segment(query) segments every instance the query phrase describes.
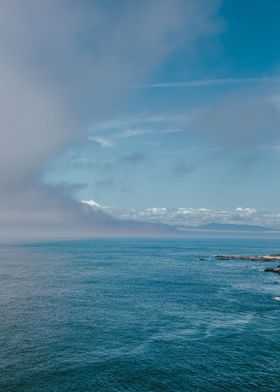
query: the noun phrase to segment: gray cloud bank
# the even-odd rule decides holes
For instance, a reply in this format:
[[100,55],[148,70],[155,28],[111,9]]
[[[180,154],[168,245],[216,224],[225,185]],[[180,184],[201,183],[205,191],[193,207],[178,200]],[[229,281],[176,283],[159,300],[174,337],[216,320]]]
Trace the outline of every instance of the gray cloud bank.
[[85,125],[90,120],[100,121],[111,115],[120,104],[125,104],[124,94],[113,87],[126,85],[147,83],[150,76],[171,53],[183,46],[191,47],[197,38],[217,31],[219,24],[215,17],[219,1],[145,0],[140,2],[126,1],[117,4],[111,1],[83,1],[3,0],[0,4],[0,103],[1,107],[0,126],[0,236],[66,236],[140,233],[149,230],[153,232],[158,231],[156,226],[130,224],[109,216],[103,211],[96,211],[74,200],[69,190],[42,185],[40,178],[46,163],[69,146],[86,138]]

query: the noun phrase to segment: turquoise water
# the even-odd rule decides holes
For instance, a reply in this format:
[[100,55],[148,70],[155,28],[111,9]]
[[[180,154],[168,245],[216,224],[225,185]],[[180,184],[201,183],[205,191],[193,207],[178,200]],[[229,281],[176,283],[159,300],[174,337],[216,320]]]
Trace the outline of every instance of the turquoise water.
[[280,341],[279,337],[280,317],[280,302],[272,299],[280,295],[280,276],[263,272],[264,268],[278,263],[235,261],[217,261],[212,257],[217,253],[263,254],[279,252],[278,241],[242,240],[128,240],[63,241],[58,242],[0,245],[0,391],[34,392],[107,391],[280,391]]

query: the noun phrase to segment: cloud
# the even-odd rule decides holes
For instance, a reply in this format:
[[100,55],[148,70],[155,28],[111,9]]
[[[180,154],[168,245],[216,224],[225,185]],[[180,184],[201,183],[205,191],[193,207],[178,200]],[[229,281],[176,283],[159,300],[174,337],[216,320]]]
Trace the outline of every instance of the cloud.
[[89,128],[89,140],[101,145],[103,147],[114,147],[117,143],[130,138],[135,138],[150,135],[155,135],[170,134],[184,131],[188,125],[198,117],[201,112],[198,110],[192,110],[185,114],[163,114],[153,115],[145,113],[139,114],[132,117],[126,117],[114,119],[114,120],[99,122]]
[[83,141],[87,136],[85,126],[93,117],[95,122],[108,117],[121,105],[125,105],[124,92],[114,87],[133,84],[146,83],[152,74],[169,55],[183,46],[192,46],[196,39],[204,35],[215,33],[219,27],[216,14],[219,5],[218,1],[145,0],[138,2],[125,1],[112,11],[113,4],[109,1],[102,2],[97,1],[87,2],[29,0],[24,2],[20,0],[2,0],[0,6],[0,72],[1,76],[0,105],[1,110],[0,123],[1,140],[0,149],[0,217],[0,235],[78,235],[119,231],[125,233],[128,227],[99,211],[93,211],[75,200],[63,188],[42,186],[41,180],[42,172],[47,163],[71,145]]
[[[116,132],[116,129],[112,129],[106,136],[92,135],[90,135],[87,139],[98,144],[103,147],[107,148],[114,147],[117,141],[121,141],[119,140],[124,139],[140,136],[148,133],[150,132],[146,129],[125,129],[119,132]],[[102,130],[103,132],[101,133],[104,133],[104,129]]]
[[187,134],[190,139],[201,144],[209,143],[213,147],[220,148],[229,153],[241,147],[245,153],[244,159],[254,160],[256,152],[263,153],[280,143],[280,96],[277,89],[257,88],[252,90],[242,89],[229,93],[208,106],[188,110],[180,113],[151,115],[147,114],[140,114],[130,118],[117,119],[111,122],[100,123],[93,127],[92,139],[96,140],[102,137],[103,146],[113,146],[122,139],[152,135],[162,136],[162,134],[183,133]]
[[146,161],[147,160],[147,156],[144,153],[140,152],[136,152],[134,153],[128,153],[124,155],[121,157],[119,162],[121,163],[133,165],[141,163]]
[[187,165],[185,164],[178,164],[173,167],[173,172],[174,172],[178,175],[188,175],[194,171],[196,167],[196,165],[192,164]]
[[213,142],[225,148],[230,149],[245,148],[248,153],[251,149],[255,149],[262,150],[264,141],[271,145],[278,141],[279,143],[280,119],[280,109],[278,105],[277,96],[272,91],[260,89],[250,92],[238,91],[229,95],[207,109],[201,112],[200,118],[192,124],[192,131],[207,138]]
[[[259,155],[271,150],[277,151],[277,147],[280,142],[280,96],[278,90],[258,87],[252,90],[242,89],[228,93],[208,106],[192,109],[177,113],[152,115],[148,114],[140,114],[133,117],[117,119],[110,122],[102,122],[94,126],[90,137],[94,140],[102,136],[108,145],[113,146],[122,139],[151,135],[160,137],[164,134],[185,134],[199,146],[208,143],[209,147],[215,150],[215,155],[235,154],[238,149],[247,165],[255,161]],[[208,161],[209,157],[203,160]]]
[[157,83],[153,83],[144,85],[135,86],[135,88],[145,88],[143,89],[150,88],[154,89],[161,88],[186,88],[207,87],[223,85],[233,85],[254,84],[265,83],[272,84],[276,84],[280,83],[280,78],[272,76],[262,76],[264,77],[240,78],[228,78],[212,79],[200,80],[178,81],[179,82],[174,81]]
[[99,161],[93,164],[94,168],[95,180],[92,184],[94,191],[96,196],[100,194],[98,193],[103,190],[103,192],[114,189],[118,188],[123,192],[134,192],[134,187],[130,183],[131,178],[128,177],[132,174],[135,175],[138,171],[139,168],[146,164],[150,161],[150,157],[146,154],[138,151],[139,152],[129,152],[121,155],[113,159],[113,158],[107,161]]
[[190,228],[194,228],[213,223],[228,225],[244,225],[266,227],[280,230],[280,212],[268,212],[258,211],[254,208],[248,207],[238,207],[233,210],[215,210],[203,208],[188,208],[184,207],[178,208],[153,207],[142,210],[130,209],[122,209],[99,205],[93,201],[83,201],[83,203],[89,204],[110,215],[124,221],[129,220],[133,220],[137,222],[157,223],[164,224],[177,228],[183,227]]

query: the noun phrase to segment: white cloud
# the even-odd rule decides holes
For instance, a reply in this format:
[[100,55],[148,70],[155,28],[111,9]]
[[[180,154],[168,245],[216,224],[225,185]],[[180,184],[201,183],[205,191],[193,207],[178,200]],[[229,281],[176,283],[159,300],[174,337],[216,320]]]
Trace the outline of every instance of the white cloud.
[[280,77],[266,76],[265,77],[249,78],[226,78],[214,79],[198,80],[180,81],[176,82],[176,81],[157,83],[153,83],[144,85],[134,86],[137,88],[185,88],[206,87],[224,85],[248,84],[265,83],[274,83],[272,84],[280,83]]
[[236,214],[242,217],[249,217],[256,214],[257,212],[258,211],[254,208],[245,208],[239,207],[235,209]]
[[109,148],[114,146],[114,144],[113,140],[109,138],[105,138],[100,136],[96,136],[96,137],[91,136],[87,139],[101,145],[102,147]]
[[185,207],[170,209],[172,208],[156,207],[148,208],[143,210],[114,208],[115,207],[105,207],[92,200],[88,201],[83,201],[83,202],[106,211],[109,215],[122,220],[133,220],[139,222],[145,222],[162,223],[177,227],[193,227],[202,226],[211,223],[245,225],[259,226],[277,229],[280,229],[280,212],[258,212],[255,208],[245,207],[238,207],[233,210],[214,210],[203,208],[183,208]]
[[155,115],[147,114],[139,114],[132,117],[125,117],[109,121],[105,121],[97,123],[88,129],[89,135],[88,139],[99,144],[103,147],[113,147],[119,140],[147,135],[157,135],[181,132],[185,130],[187,126],[197,119],[203,110],[192,110],[185,114],[176,114],[172,115],[160,114]]
[[82,203],[85,204],[86,204],[94,208],[98,208],[96,209],[102,208],[100,204],[99,204],[93,200],[88,200],[86,201],[82,200]]

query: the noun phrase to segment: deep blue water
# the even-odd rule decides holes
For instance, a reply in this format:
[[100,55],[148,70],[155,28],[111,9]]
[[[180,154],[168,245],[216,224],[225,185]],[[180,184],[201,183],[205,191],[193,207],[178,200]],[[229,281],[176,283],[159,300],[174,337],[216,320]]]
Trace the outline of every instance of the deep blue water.
[[233,261],[218,261],[211,257],[217,253],[233,253],[256,254],[279,252],[280,244],[272,240],[162,240],[124,240],[67,241],[39,243],[0,245],[0,392],[30,392],[141,391],[280,391],[280,337],[280,303],[271,298],[280,295],[280,276],[263,272],[265,267],[276,263]]

